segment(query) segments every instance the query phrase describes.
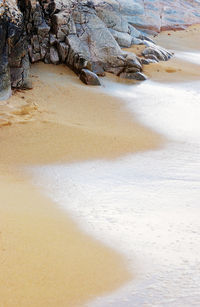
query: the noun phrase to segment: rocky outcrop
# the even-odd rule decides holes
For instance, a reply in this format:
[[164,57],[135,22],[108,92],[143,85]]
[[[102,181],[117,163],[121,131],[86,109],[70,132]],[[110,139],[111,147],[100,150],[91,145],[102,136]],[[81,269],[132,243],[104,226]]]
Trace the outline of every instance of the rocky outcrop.
[[18,87],[22,88],[27,86],[28,73],[29,69],[29,60],[27,52],[27,40],[24,25],[23,15],[20,11],[17,5],[16,1],[12,0],[3,1],[1,0],[0,3],[0,66],[0,90],[5,89],[9,90],[11,83],[13,87]]
[[[55,64],[64,63],[76,72],[85,83],[96,85],[100,83],[97,76],[103,76],[107,71],[124,78],[141,80],[146,78],[142,73],[142,65],[153,61],[168,60],[172,55],[162,48],[155,45],[153,41],[147,37],[141,29],[159,31],[164,25],[169,27],[173,20],[172,15],[177,20],[177,10],[168,11],[167,7],[172,1],[163,1],[153,0],[149,1],[129,0],[95,0],[91,1],[81,0],[0,0],[0,63],[1,67],[0,76],[0,90],[15,87],[30,88],[28,80],[29,63],[41,61]],[[147,45],[140,59],[132,53],[122,51],[121,47],[129,47],[134,44]],[[191,2],[199,6],[199,1],[180,1],[174,1],[181,8],[181,2],[191,6]],[[191,9],[191,21],[196,21],[199,17],[195,15],[196,11]],[[186,23],[186,18],[182,21],[178,21],[179,25]]]
[[93,2],[87,1],[61,1],[57,0],[51,1],[40,1],[40,3],[30,0],[29,6],[25,11],[25,21],[29,43],[28,50],[30,59],[32,63],[42,60],[46,63],[51,63],[55,64],[64,63],[72,69],[79,75],[83,69],[89,70],[99,75],[103,75],[105,71],[114,73],[119,75],[129,69],[130,74],[132,69],[135,73],[140,72],[142,68],[140,61],[132,54],[129,55],[122,51],[117,41],[105,24],[98,16]]
[[[168,29],[183,28],[186,26],[196,23],[200,23],[200,0],[103,0],[94,0],[96,10],[98,15],[106,24],[110,28],[120,33],[115,35],[120,35],[118,39],[120,39],[122,33],[128,33],[127,29],[130,25],[147,32],[153,33]],[[125,36],[128,44],[128,37],[127,35]]]

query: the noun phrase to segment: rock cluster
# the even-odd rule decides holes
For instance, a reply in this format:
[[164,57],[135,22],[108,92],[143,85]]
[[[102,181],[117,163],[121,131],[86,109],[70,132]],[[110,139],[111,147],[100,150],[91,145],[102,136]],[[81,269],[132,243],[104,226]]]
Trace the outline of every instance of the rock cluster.
[[[76,72],[82,81],[88,84],[94,85],[101,84],[97,76],[103,76],[106,72],[110,72],[124,78],[140,80],[144,80],[145,76],[142,73],[142,65],[162,60],[167,60],[171,57],[170,53],[154,44],[155,43],[139,30],[141,28],[146,30],[153,29],[159,31],[161,27],[160,19],[162,15],[159,10],[166,11],[163,1],[153,0],[149,1],[131,0],[37,0],[0,0],[0,90],[11,87],[22,87],[26,88],[30,87],[28,80],[29,62],[34,63],[41,60],[47,63],[51,63],[55,64],[64,63]],[[146,45],[146,49],[143,52],[143,58],[139,58],[132,53],[122,51],[121,47],[129,47],[134,44]],[[151,21],[146,17],[150,11],[155,12],[149,15],[153,16]],[[187,0],[183,2],[195,2]],[[176,3],[183,0],[177,0]],[[164,1],[168,3],[172,1]]]
[[[87,69],[100,76],[104,75],[105,71],[113,73],[120,76],[126,77],[126,72],[129,77],[131,73],[136,77],[141,75],[142,66],[140,60],[133,54],[121,51],[120,45],[123,46],[114,35],[107,25],[98,15],[95,7],[95,3],[90,1],[62,1],[58,0],[50,1],[51,0],[37,2],[29,0],[29,6],[24,15],[29,44],[28,49],[30,59],[32,63],[42,60],[46,63],[51,63],[55,64],[64,63],[80,75],[83,69]],[[141,37],[141,41],[145,42],[140,32],[134,29],[134,37]],[[91,77],[86,80],[92,80]],[[93,83],[88,81],[89,84]]]

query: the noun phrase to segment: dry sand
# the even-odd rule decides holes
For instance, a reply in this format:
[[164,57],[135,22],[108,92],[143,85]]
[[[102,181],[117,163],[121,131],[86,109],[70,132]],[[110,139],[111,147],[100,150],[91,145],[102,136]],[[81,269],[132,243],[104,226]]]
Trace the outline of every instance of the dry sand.
[[[65,161],[72,162],[93,159],[112,159],[128,153],[156,148],[162,144],[162,138],[137,122],[125,110],[121,101],[101,93],[97,89],[89,88],[81,84],[75,75],[62,65],[58,67],[49,65],[37,64],[32,67],[33,90],[16,92],[9,100],[0,102],[0,138],[1,142],[0,159],[0,259],[0,306],[70,306],[82,304],[93,297],[115,289],[131,278],[123,258],[113,251],[82,233],[66,215],[29,183],[28,179],[21,173],[20,166],[25,165],[34,165]],[[199,77],[192,64],[187,64],[173,58],[170,62],[149,65],[145,67],[145,73],[155,80],[166,81],[171,77],[175,81],[179,78],[187,78],[188,74],[195,80]],[[185,35],[187,42],[196,40],[197,27],[186,31],[165,33],[160,35],[157,39],[160,44],[164,45]]]

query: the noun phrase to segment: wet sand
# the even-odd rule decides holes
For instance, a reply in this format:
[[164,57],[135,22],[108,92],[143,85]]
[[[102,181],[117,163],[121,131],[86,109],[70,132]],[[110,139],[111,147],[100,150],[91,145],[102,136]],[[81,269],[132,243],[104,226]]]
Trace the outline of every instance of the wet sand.
[[82,305],[85,301],[108,291],[112,291],[118,287],[123,283],[130,279],[130,275],[125,268],[124,260],[117,253],[86,235],[79,229],[63,211],[58,209],[50,200],[41,195],[37,189],[31,185],[21,176],[1,176],[0,191],[0,264],[1,271],[0,278],[0,306],[16,306],[77,306]]
[[25,166],[41,165],[52,163],[83,161],[91,159],[112,159],[131,152],[136,152],[156,148],[162,145],[163,140],[160,136],[133,120],[131,115],[125,110],[121,101],[104,94],[101,90],[88,88],[80,83],[76,76],[65,67],[37,64],[32,67],[32,77],[35,89],[28,91],[16,91],[9,100],[0,102],[1,107],[0,138],[1,142],[0,159],[1,180],[0,185],[0,211],[1,259],[0,293],[2,306],[76,306],[81,305],[97,296],[113,291],[129,281],[134,276],[129,271],[126,259],[113,250],[85,234],[73,223],[69,217],[50,200],[42,195],[40,190],[35,188],[21,169]]
[[[88,88],[81,84],[75,75],[64,66],[53,66],[40,63],[33,66],[32,72],[34,83],[34,89],[26,92],[17,92],[11,98],[5,106],[1,107],[1,115],[7,122],[8,127],[1,129],[0,133],[2,145],[2,149],[0,153],[0,160],[8,163],[33,164],[63,161],[72,161],[102,158],[108,159],[117,157],[132,152],[141,151],[156,148],[160,145],[162,138],[158,135],[138,123],[123,107],[123,102],[107,95],[101,90]],[[1,126],[6,125],[4,121]]]
[[[29,180],[23,173],[21,167],[25,165],[29,166],[52,163],[84,161],[94,159],[103,159],[112,160],[126,154],[161,148],[164,142],[164,138],[137,122],[129,112],[125,109],[122,101],[107,95],[99,89],[88,88],[81,84],[75,75],[63,66],[59,67],[41,64],[37,64],[32,67],[33,90],[16,92],[9,100],[0,102],[0,136],[1,142],[0,159],[1,181],[0,185],[1,257],[0,296],[4,306],[54,306],[79,305],[95,297],[118,288],[127,282],[133,277],[125,264],[125,259],[109,248],[83,234],[64,212],[48,199],[43,196],[40,191],[30,184]],[[175,59],[169,62],[149,65],[145,69],[145,73],[155,80],[166,81],[170,78],[191,78],[198,79],[198,73],[193,69],[192,64],[184,64]],[[170,41],[174,35],[165,34],[161,36],[163,41]],[[173,32],[177,35],[183,35],[183,32]],[[188,40],[192,38],[189,31]]]

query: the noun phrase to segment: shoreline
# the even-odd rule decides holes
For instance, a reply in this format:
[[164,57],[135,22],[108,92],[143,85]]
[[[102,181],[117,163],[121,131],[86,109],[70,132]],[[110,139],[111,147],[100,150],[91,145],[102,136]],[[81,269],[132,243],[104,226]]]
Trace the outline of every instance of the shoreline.
[[[0,187],[0,201],[1,231],[3,239],[1,259],[1,284],[0,289],[1,299],[5,306],[35,306],[39,302],[41,306],[67,306],[78,306],[97,297],[116,290],[134,278],[134,273],[131,273],[124,257],[114,250],[87,235],[74,224],[64,211],[57,207],[53,202],[42,195],[40,190],[31,184],[29,178],[23,173],[23,167],[60,162],[68,163],[98,159],[112,160],[129,153],[159,148],[163,143],[163,138],[134,120],[129,112],[123,107],[123,102],[95,89],[87,89],[65,66],[47,66],[43,64],[33,66],[32,72],[34,81],[34,89],[30,91],[17,91],[7,102],[1,103],[1,114],[8,122],[7,127],[3,124],[0,129],[1,148],[0,157],[1,182]],[[55,83],[55,78],[61,83]]]
[[[34,306],[40,302],[40,306],[56,306],[65,306],[66,300],[70,297],[70,306],[81,304],[100,295],[113,291],[134,278],[125,263],[125,259],[114,251],[82,233],[66,214],[48,199],[44,197],[36,187],[32,186],[24,176],[20,166],[27,165],[40,165],[58,162],[64,162],[68,163],[98,159],[112,160],[127,154],[160,148],[164,142],[163,137],[140,124],[133,117],[124,107],[122,101],[95,90],[88,88],[81,84],[70,70],[63,66],[55,66],[39,64],[33,66],[32,72],[34,83],[34,89],[30,91],[18,91],[9,100],[7,104],[1,103],[1,116],[9,125],[1,124],[0,135],[2,147],[0,154],[1,188],[1,221],[2,253],[3,273],[1,277],[1,282],[0,293],[5,306],[15,306],[16,302],[22,306]],[[182,62],[175,59],[167,62],[146,66],[146,71],[153,80],[163,82],[182,80],[191,77],[191,80],[199,80],[199,76],[193,68],[192,64],[188,64],[181,69]],[[172,38],[166,32],[164,40]],[[89,250],[91,262],[87,260]],[[69,249],[70,245],[71,259],[68,255]],[[82,250],[82,260],[78,259]],[[67,280],[68,272],[73,272]],[[80,270],[83,274],[78,278]],[[166,71],[172,68],[176,71]],[[59,84],[54,81],[57,77]],[[70,293],[66,293],[66,287]]]
[[65,212],[60,209],[50,200],[41,194],[39,190],[28,182],[25,178],[18,176],[1,176],[0,191],[0,210],[1,266],[0,287],[1,303],[4,306],[35,306],[39,304],[41,306],[66,306],[66,304],[72,306],[82,306],[87,301],[92,299],[98,295],[102,295],[106,293],[114,290],[124,283],[130,281],[131,275],[126,268],[125,260],[117,253],[107,246],[105,246],[88,235],[83,233]]
[[90,88],[86,88],[64,65],[56,66],[40,63],[34,65],[32,71],[34,82],[34,89],[30,91],[17,91],[8,101],[7,105],[2,106],[1,113],[9,122],[9,126],[1,128],[0,133],[2,145],[2,149],[0,153],[0,160],[7,164],[33,164],[60,162],[69,162],[102,158],[105,159],[113,159],[126,154],[151,149],[155,149],[162,145],[163,141],[161,136],[140,124],[126,109],[123,105],[123,101],[114,97],[108,95],[101,90]]

